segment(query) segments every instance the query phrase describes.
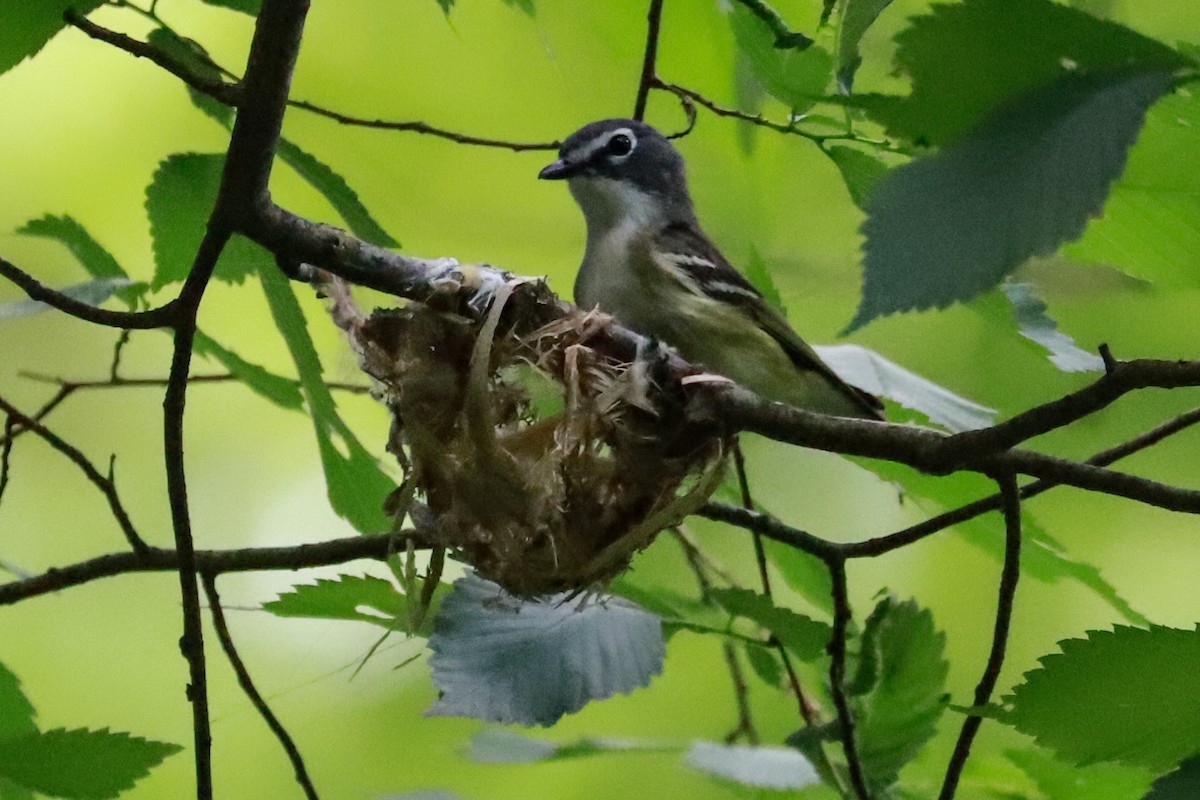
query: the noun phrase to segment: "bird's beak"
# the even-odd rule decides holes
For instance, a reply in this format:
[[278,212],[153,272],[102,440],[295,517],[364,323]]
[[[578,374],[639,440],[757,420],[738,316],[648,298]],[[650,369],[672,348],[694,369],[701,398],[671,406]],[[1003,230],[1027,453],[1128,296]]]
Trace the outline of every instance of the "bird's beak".
[[538,175],[538,179],[553,180],[559,180],[571,177],[577,170],[577,166],[568,162],[566,159],[560,158],[551,164],[543,168]]

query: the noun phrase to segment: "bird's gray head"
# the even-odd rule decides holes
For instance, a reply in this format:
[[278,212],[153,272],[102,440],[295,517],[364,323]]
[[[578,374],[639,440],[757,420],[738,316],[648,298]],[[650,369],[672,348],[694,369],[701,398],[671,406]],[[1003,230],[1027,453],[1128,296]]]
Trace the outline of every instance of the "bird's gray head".
[[566,139],[559,152],[559,159],[539,172],[540,179],[567,179],[572,192],[590,224],[614,224],[624,218],[667,219],[691,216],[692,208],[688,193],[683,159],[667,138],[645,123],[630,119],[609,119],[588,124]]

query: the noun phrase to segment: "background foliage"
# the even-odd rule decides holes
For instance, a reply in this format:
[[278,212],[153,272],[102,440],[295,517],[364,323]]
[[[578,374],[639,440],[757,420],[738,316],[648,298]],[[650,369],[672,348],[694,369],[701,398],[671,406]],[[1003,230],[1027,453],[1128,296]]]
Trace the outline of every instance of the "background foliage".
[[[1189,87],[1159,99],[1200,40],[1200,25],[1189,2],[972,2],[939,8],[897,0],[868,29],[860,17],[817,33],[820,2],[776,2],[786,24],[816,36],[818,47],[799,52],[772,49],[772,32],[746,11],[703,0],[672,0],[665,5],[658,72],[718,102],[781,119],[852,76],[858,100],[816,107],[832,131],[844,113],[869,113],[863,135],[942,149],[878,179],[908,156],[850,143],[816,143],[705,113],[681,144],[704,225],[736,264],[761,264],[794,325],[812,342],[832,343],[853,319],[852,340],[1006,416],[1080,386],[1089,377],[1063,370],[1106,341],[1118,356],[1188,357],[1194,353],[1200,219],[1195,161],[1200,115]],[[356,672],[380,631],[365,618],[407,613],[385,595],[324,619],[279,619],[259,608],[318,576],[256,573],[225,578],[222,594],[246,662],[303,749],[325,797],[383,796],[434,787],[468,798],[621,796],[631,785],[662,796],[754,796],[755,792],[680,765],[690,740],[720,741],[737,720],[719,639],[685,626],[670,636],[664,670],[645,690],[587,706],[543,735],[565,746],[522,743],[463,719],[421,716],[434,700],[423,640],[393,636]],[[960,797],[1140,798],[1154,779],[1200,749],[1200,723],[1176,677],[1195,663],[1195,519],[1062,489],[1029,504],[1024,572],[1002,684],[1019,705],[1004,724],[986,723]],[[226,115],[199,112],[177,79],[68,28],[22,64],[44,35],[33,16],[2,34],[0,104],[11,122],[0,129],[0,253],[55,287],[103,277],[120,300],[146,283],[164,300],[189,265],[228,137]],[[319,303],[300,287],[298,302],[254,246],[228,251],[201,315],[201,352],[251,385],[196,386],[189,398],[187,456],[198,546],[227,547],[319,541],[375,526],[385,481],[370,463],[383,453],[387,416],[366,397],[330,393],[319,380],[355,381],[358,371]],[[413,1],[315,4],[292,94],[350,114],[424,121],[477,135],[540,143],[564,136],[587,120],[630,113],[645,40],[643,3]],[[411,253],[483,261],[524,274],[545,274],[566,295],[583,245],[582,220],[560,187],[533,180],[549,153],[460,146],[428,136],[345,127],[298,111],[289,115],[272,192],[290,208]],[[966,707],[990,638],[1001,528],[993,515],[883,557],[850,564],[850,587],[865,646],[850,680],[862,715],[872,776],[900,775],[904,796],[933,796],[960,716],[911,702],[944,692]],[[125,576],[9,607],[0,616],[0,659],[37,710],[36,728],[68,750],[82,728],[126,730],[159,742],[189,742],[177,628],[177,586],[169,574]],[[839,541],[882,534],[989,491],[988,481],[885,473],[905,490],[841,459],[755,440],[747,448],[755,499],[789,523]],[[121,535],[98,494],[57,455],[30,438],[19,442],[0,514],[0,559],[29,573],[119,548]],[[53,428],[101,463],[115,451],[117,481],[136,521],[154,544],[169,544],[155,390],[123,389],[76,396],[53,416]],[[54,390],[18,373],[104,379],[116,336],[50,313],[3,321],[0,394],[33,409]],[[211,645],[218,795],[280,797],[296,793],[289,766]],[[1079,459],[1195,405],[1194,392],[1140,394],[1038,444]],[[252,27],[251,4],[161,0],[156,12],[230,70],[241,71]],[[751,710],[764,743],[780,744],[800,726],[767,656],[749,648]],[[660,600],[695,591],[681,551],[666,537],[640,557],[627,584]],[[803,556],[772,545],[785,605],[822,620],[829,600]],[[1124,465],[1147,477],[1194,486],[1196,434],[1188,432]],[[748,537],[710,522],[693,522],[695,540],[747,585],[755,583]],[[815,660],[810,638],[736,593],[717,597],[725,612],[776,631],[794,653]],[[186,756],[168,758],[123,797],[184,797],[192,774]],[[1007,258],[943,275],[944,297],[902,295],[912,269],[1000,252]],[[124,375],[162,377],[170,344],[165,335],[136,333],[123,358]],[[118,4],[93,4],[92,20],[146,38],[157,26]],[[989,286],[1029,255],[1042,256],[1016,273],[1031,289],[993,290],[944,309],[870,318],[909,307],[932,308]],[[1062,59],[1030,69],[1030,56],[1058,49],[1088,80],[1044,88]],[[684,127],[678,102],[654,92],[647,119],[668,131]],[[1113,714],[1112,697],[1142,683],[1140,728]],[[1185,797],[1196,759],[1156,785],[1154,798]],[[32,732],[33,710],[1,708],[6,732]],[[926,661],[889,671],[886,659],[919,642]],[[326,572],[387,579],[387,568],[367,562]],[[991,111],[1022,88],[1042,90],[1037,103]],[[903,707],[928,714],[918,724],[865,710]],[[710,769],[730,754],[701,747],[687,759]],[[978,208],[967,202],[998,169],[1005,177]],[[1049,188],[1036,182],[1048,163],[1067,177]],[[1054,668],[1074,652],[1098,671]],[[13,738],[0,763],[29,763]],[[884,259],[909,236],[913,261]],[[1083,227],[1116,178],[1103,219]],[[907,767],[909,738],[932,740]],[[922,251],[925,242],[956,242],[961,252]],[[31,7],[13,0],[0,5],[7,20]],[[637,739],[637,748],[595,742],[596,736]],[[301,383],[273,381],[256,364]],[[0,303],[23,297],[4,283]]]

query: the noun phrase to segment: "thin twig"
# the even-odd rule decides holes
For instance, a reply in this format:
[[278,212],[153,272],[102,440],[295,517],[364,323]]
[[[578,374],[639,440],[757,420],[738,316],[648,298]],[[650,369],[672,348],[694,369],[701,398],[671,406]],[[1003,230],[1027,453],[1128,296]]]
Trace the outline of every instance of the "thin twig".
[[831,659],[829,671],[831,697],[837,710],[841,739],[853,790],[859,800],[870,800],[870,794],[857,746],[854,724],[854,717],[845,688],[846,658],[846,642],[852,611],[849,603],[845,562],[842,558],[832,558],[825,561],[831,577],[834,611],[831,636],[828,648]]
[[77,466],[89,481],[100,490],[130,547],[136,552],[146,551],[149,547],[138,533],[121,501],[113,480],[101,473],[81,451],[48,429],[38,421],[26,415],[2,397],[0,397],[0,408],[7,416],[5,448],[9,448],[15,435],[14,424],[35,434]]
[[520,142],[475,136],[456,132],[432,126],[420,121],[396,121],[358,117],[337,112],[303,100],[289,100],[288,105],[329,119],[343,125],[402,132],[412,132],[441,138],[460,144],[506,149],[516,152],[558,150],[561,146],[561,141],[539,142]]
[[305,766],[302,755],[288,732],[256,688],[250,675],[237,651],[225,618],[213,574],[204,574],[203,581],[213,625],[220,643],[244,693],[279,741],[293,767],[296,780],[309,800],[320,800]]
[[116,383],[119,379],[119,368],[124,348],[129,341],[131,335],[131,331],[127,329],[121,331],[115,344],[109,372],[110,382]]
[[[1005,527],[1005,557],[1000,580],[992,643],[986,665],[974,694],[974,705],[977,709],[988,704],[998,681],[1006,651],[1013,611],[1015,596],[1020,574],[1020,556],[1022,533],[1020,498],[1015,476],[1008,474],[997,477],[1003,499]],[[982,717],[971,714],[964,720],[937,800],[950,800],[954,797],[974,739],[982,723]]]
[[651,0],[647,17],[647,34],[643,62],[638,84],[633,114],[633,119],[640,120],[644,118],[648,96],[651,88],[656,80],[656,62],[663,6],[663,0]]
[[[168,384],[168,378],[128,378],[120,377],[103,380],[69,380],[36,372],[20,371],[19,375],[30,380],[57,385],[72,392],[83,390],[164,387]],[[240,381],[239,377],[230,373],[193,375],[188,376],[188,382],[192,384],[221,383]],[[325,382],[325,386],[332,390],[343,391],[354,394],[367,394],[371,391],[370,387],[362,384],[343,382]],[[298,387],[302,384],[296,379],[280,378]]]
[[5,414],[4,435],[0,442],[0,500],[2,500],[10,480],[10,461],[15,428],[17,423],[11,414]]
[[756,745],[760,744],[760,738],[754,723],[749,704],[748,687],[735,648],[731,642],[723,641],[722,646],[724,656],[733,687],[735,702],[738,712],[738,719],[737,726],[726,735],[724,740],[726,744],[732,744],[744,735],[749,745]]

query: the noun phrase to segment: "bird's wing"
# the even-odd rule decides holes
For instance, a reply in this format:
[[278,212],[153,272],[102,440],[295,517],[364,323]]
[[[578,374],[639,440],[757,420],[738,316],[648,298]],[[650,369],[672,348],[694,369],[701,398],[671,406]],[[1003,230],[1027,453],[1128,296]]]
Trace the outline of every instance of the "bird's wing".
[[655,260],[690,291],[717,298],[742,311],[779,344],[798,369],[818,374],[854,403],[867,418],[882,419],[883,404],[873,395],[845,383],[765,300],[749,281],[731,265],[711,241],[689,224],[672,223],[659,230],[650,244]]

